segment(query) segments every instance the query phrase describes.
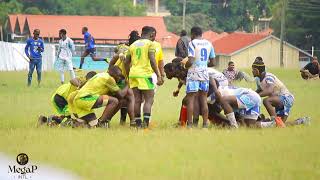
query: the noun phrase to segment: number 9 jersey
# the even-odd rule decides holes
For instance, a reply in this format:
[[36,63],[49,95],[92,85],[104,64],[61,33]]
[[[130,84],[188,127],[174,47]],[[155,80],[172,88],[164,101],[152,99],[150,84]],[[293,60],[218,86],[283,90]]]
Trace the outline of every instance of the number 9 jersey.
[[155,47],[153,42],[147,39],[141,39],[136,41],[131,45],[130,46],[129,50],[126,55],[131,57],[131,66],[129,76],[129,78],[150,78],[154,72],[151,66],[151,65],[149,57],[149,52],[155,52]]
[[202,39],[193,39],[189,44],[188,52],[188,56],[191,57],[195,58],[195,60],[193,64],[188,71],[188,75],[187,79],[202,81],[209,80],[207,69],[209,59],[214,58],[215,58],[215,54],[214,49],[212,45],[208,40]]

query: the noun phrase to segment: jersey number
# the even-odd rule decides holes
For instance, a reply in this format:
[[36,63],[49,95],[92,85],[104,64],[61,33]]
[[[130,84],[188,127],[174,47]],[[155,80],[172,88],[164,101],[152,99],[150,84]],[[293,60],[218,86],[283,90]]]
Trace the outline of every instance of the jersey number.
[[201,55],[200,60],[203,61],[207,61],[208,57],[207,50],[206,48],[202,48],[200,52],[200,57]]
[[136,54],[139,60],[141,57],[141,48],[137,48],[136,50]]

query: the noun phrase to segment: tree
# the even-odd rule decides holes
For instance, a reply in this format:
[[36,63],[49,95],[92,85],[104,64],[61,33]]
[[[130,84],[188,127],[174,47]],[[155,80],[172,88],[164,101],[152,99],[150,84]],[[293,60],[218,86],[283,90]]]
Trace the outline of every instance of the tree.
[[[320,31],[319,29],[320,25],[320,3],[315,1],[309,0],[290,0],[286,9],[286,23],[285,40],[304,50],[310,51],[312,46],[315,46],[315,49],[320,49],[320,39],[319,35]],[[273,14],[272,27],[275,31],[274,34],[279,37],[281,29],[281,13],[282,3],[280,2],[274,5]],[[316,51],[316,55],[320,55],[319,51]]]
[[23,6],[19,1],[16,0],[12,0],[8,2],[0,2],[0,24],[4,24],[8,14],[15,13],[21,13]]

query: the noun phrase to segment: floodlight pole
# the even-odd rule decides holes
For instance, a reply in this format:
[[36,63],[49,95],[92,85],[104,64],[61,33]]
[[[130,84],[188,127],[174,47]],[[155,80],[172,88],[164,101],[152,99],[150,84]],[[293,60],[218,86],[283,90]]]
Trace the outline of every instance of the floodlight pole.
[[284,42],[285,26],[286,12],[287,0],[282,0],[282,4],[281,21],[281,26],[280,43],[280,66],[283,67],[284,67]]
[[186,6],[186,0],[183,0],[183,21],[182,19],[183,22],[182,27],[183,25],[183,29],[184,31],[186,27],[185,26],[185,20]]

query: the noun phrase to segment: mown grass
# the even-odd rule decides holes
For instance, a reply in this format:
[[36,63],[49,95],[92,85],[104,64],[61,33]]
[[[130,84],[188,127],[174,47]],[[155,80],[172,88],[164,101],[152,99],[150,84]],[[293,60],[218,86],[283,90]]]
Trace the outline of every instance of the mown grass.
[[[158,89],[152,115],[154,127],[151,131],[138,131],[118,126],[118,114],[112,121],[112,128],[108,130],[99,129],[37,128],[35,124],[39,114],[49,114],[53,112],[50,102],[50,97],[59,83],[58,75],[54,73],[44,73],[42,87],[26,87],[26,72],[0,72],[0,151],[10,155],[14,159],[19,152],[26,152],[31,160],[48,164],[70,170],[85,179],[320,179],[320,157],[319,148],[320,126],[319,122],[320,110],[318,104],[319,98],[320,80],[308,82],[301,80],[296,70],[272,70],[284,82],[295,96],[295,101],[290,120],[307,115],[312,117],[312,125],[308,127],[301,126],[282,129],[248,129],[230,130],[211,128],[207,130],[195,129],[189,130],[173,128],[173,124],[177,121],[178,114],[183,93],[177,98],[172,97],[172,92],[176,87],[176,80],[166,81],[164,86]],[[240,86],[254,87],[254,84],[242,82]]]

